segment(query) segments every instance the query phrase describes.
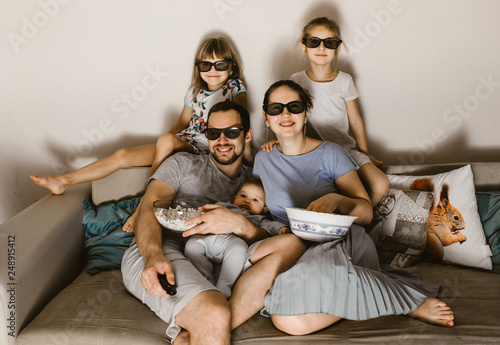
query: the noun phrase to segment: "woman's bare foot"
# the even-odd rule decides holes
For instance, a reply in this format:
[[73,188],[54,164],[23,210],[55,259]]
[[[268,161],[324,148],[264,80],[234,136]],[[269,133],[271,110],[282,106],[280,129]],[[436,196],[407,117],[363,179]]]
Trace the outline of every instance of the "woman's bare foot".
[[452,311],[450,307],[444,302],[434,298],[428,298],[422,305],[413,312],[409,314],[409,316],[425,321],[432,324],[448,327],[454,327],[454,316]]
[[69,185],[62,176],[54,176],[40,177],[35,175],[31,175],[30,177],[34,183],[39,186],[44,187],[50,190],[52,194],[59,195],[63,193],[69,186]]
[[188,331],[183,330],[183,331],[180,332],[173,342],[173,345],[189,345],[190,340],[190,336]]
[[124,224],[122,228],[123,231],[130,233],[134,233],[135,231],[135,222],[138,214],[137,209],[133,212],[133,214],[129,216],[129,217]]

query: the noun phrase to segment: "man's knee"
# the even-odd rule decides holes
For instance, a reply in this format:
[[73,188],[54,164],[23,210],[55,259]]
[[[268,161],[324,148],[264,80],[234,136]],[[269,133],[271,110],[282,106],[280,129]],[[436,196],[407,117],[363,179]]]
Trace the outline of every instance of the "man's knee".
[[285,234],[283,235],[279,235],[279,238],[282,240],[285,251],[293,256],[299,257],[305,252],[306,248],[306,247],[303,241],[297,236],[293,234]]
[[216,290],[208,290],[200,293],[188,302],[184,308],[177,314],[176,321],[178,325],[188,330],[203,326],[207,326],[219,328],[229,328],[231,316],[229,304],[222,294]]

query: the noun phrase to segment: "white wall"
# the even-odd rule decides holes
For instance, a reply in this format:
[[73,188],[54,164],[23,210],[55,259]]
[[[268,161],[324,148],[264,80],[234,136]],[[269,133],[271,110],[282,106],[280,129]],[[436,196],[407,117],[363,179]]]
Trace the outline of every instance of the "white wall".
[[286,78],[306,65],[295,46],[302,27],[312,16],[325,15],[337,18],[343,30],[344,39],[350,50],[350,57],[344,54],[342,70],[352,74],[361,95],[359,100],[368,134],[369,145],[373,154],[388,163],[424,163],[470,161],[491,161],[499,159],[500,101],[500,20],[500,2],[495,0],[373,0],[339,1],[259,0],[134,1],[130,0],[86,1],[54,0],[26,0],[22,1],[3,1],[0,22],[2,40],[0,44],[0,102],[1,106],[0,223],[48,193],[28,180],[30,174],[49,175],[71,170],[113,152],[118,148],[150,143],[174,124],[180,112],[184,95],[189,85],[195,48],[208,35],[224,35],[234,42],[242,58],[254,128],[257,133],[256,145],[261,143],[263,127],[259,109],[265,89],[277,79]]

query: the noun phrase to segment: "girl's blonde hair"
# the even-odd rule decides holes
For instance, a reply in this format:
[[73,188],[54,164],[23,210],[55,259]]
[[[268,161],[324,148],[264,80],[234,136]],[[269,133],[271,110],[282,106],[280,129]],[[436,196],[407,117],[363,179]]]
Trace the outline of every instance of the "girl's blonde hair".
[[[334,37],[339,39],[343,41],[340,28],[338,24],[333,20],[326,17],[317,17],[308,22],[303,28],[302,33],[301,39],[311,36],[311,32],[314,28],[321,27],[326,29],[333,33]],[[337,62],[339,50],[340,46],[336,50],[334,60],[333,59],[334,65],[334,69],[337,70]]]
[[[231,68],[232,72],[229,77],[231,79],[242,79],[242,73],[239,58],[235,51],[227,41],[226,39],[221,37],[217,38],[210,38],[205,40],[198,49],[195,56],[195,63],[201,61],[211,58],[216,57],[219,59],[226,60],[231,62]],[[201,77],[196,65],[193,65],[193,70],[191,86],[194,88],[193,95],[197,94],[203,89],[208,89],[208,87]]]

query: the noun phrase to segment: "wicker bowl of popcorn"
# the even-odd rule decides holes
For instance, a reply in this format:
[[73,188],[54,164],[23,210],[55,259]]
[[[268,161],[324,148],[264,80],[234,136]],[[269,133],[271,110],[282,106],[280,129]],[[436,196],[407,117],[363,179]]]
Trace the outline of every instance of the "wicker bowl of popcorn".
[[203,214],[204,212],[198,210],[197,206],[199,203],[190,200],[182,201],[170,199],[162,199],[154,202],[153,204],[153,208],[156,218],[160,225],[169,230],[176,232],[183,232],[196,226],[198,224],[194,224],[189,226],[185,225],[185,222],[191,219]]

